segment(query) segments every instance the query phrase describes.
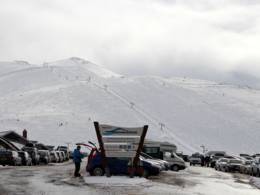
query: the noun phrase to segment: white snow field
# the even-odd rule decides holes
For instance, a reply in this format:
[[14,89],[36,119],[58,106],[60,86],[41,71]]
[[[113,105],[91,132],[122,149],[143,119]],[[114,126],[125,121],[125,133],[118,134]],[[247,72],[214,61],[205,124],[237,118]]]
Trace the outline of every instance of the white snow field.
[[47,144],[63,144],[67,142],[75,143],[96,140],[93,121],[110,124],[125,126],[138,126],[149,125],[147,138],[171,142],[177,144],[179,150],[190,153],[201,150],[200,146],[204,144],[209,150],[225,150],[231,153],[253,152],[259,152],[260,144],[259,140],[260,134],[260,91],[245,87],[228,85],[221,83],[183,78],[162,78],[154,76],[128,77],[117,74],[97,65],[79,58],[74,57],[69,59],[38,65],[34,65],[21,61],[0,63],[0,130],[14,130],[21,133],[24,128],[28,129],[29,139],[38,140]]
[[[0,180],[0,194],[24,194],[33,195],[37,194],[56,195],[67,195],[74,194],[85,195],[89,194],[94,195],[128,195],[132,194],[139,195],[157,195],[159,194],[168,195],[172,194],[177,195],[221,195],[258,195],[260,190],[255,187],[256,186],[254,178],[247,175],[243,175],[238,173],[232,174],[216,171],[210,168],[196,167],[193,166],[179,172],[165,171],[161,172],[159,176],[153,176],[146,179],[138,177],[130,178],[126,176],[113,176],[109,178],[105,177],[106,176],[98,177],[90,176],[82,169],[83,178],[76,178],[72,177],[74,167],[72,162],[49,166],[18,167],[8,168],[0,168],[1,179]],[[86,165],[84,160],[82,168]]]

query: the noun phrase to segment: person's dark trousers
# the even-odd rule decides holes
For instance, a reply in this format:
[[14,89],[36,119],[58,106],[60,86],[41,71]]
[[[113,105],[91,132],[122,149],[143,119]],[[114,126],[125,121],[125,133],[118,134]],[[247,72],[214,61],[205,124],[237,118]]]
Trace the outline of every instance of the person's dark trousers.
[[74,175],[75,177],[79,177],[82,175],[79,174],[81,163],[75,163],[75,170]]

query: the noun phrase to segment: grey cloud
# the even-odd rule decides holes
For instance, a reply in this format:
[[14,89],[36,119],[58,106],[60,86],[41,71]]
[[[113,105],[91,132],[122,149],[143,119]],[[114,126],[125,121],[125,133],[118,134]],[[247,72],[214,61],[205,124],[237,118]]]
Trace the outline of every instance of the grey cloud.
[[[232,72],[245,72],[247,76],[242,78],[249,80],[250,75],[254,78],[260,78],[259,66],[260,58],[258,51],[260,50],[260,17],[259,13],[260,5],[259,1],[233,0],[195,0],[112,0],[108,1],[104,0],[65,0],[23,0],[0,0],[0,24],[1,28],[0,35],[0,60],[11,60],[22,59],[34,63],[38,63],[76,56],[101,64],[114,71],[124,74],[149,74],[167,76],[186,76],[206,79],[221,80],[228,80],[228,76],[235,80]],[[250,83],[257,82],[257,79],[251,79]],[[237,78],[243,79],[236,75]]]

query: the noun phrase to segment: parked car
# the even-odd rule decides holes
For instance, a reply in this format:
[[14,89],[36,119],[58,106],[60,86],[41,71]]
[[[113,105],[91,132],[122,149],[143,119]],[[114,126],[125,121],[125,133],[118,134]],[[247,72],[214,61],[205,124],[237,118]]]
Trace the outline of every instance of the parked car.
[[186,162],[189,162],[189,156],[184,154],[182,153],[184,152],[177,152],[176,154],[180,157]]
[[189,158],[190,166],[197,165],[201,165],[202,163],[201,158],[201,154],[197,153],[192,154]]
[[2,166],[8,165],[15,166],[19,165],[18,166],[22,165],[22,159],[19,157],[18,152],[4,149],[0,149],[0,165],[4,165]]
[[[102,159],[101,155],[99,151],[95,149],[92,149],[92,150],[88,157],[88,163],[86,169],[86,171],[90,173],[90,175],[96,176],[100,176],[104,175],[105,171],[105,169],[102,164]],[[111,157],[107,158],[108,166],[111,174],[114,175],[125,175],[129,174],[129,171],[131,166],[129,158],[109,158]],[[144,159],[141,159],[138,166],[137,173],[138,175],[142,175],[145,177],[147,177],[151,175],[158,175],[160,172],[161,167],[151,162]]]
[[50,162],[57,163],[59,162],[59,159],[58,155],[56,151],[51,151],[50,154]]
[[27,166],[32,166],[32,159],[28,153],[29,152],[23,151],[18,151],[18,154],[22,161],[22,165]]
[[260,154],[258,153],[251,156],[254,158],[259,157],[260,157]]
[[226,169],[228,161],[228,159],[226,158],[220,158],[220,159],[216,161],[215,168],[216,170],[221,171],[225,171],[228,169]]
[[59,158],[59,162],[64,162],[64,158],[61,151],[56,151]]
[[218,153],[212,154],[210,158],[210,167],[214,168],[217,160],[221,159],[219,158],[224,158],[225,157],[225,153],[224,152],[220,152]]
[[65,159],[63,160],[69,160],[69,150],[67,146],[58,146],[56,150],[59,151],[63,151],[65,154],[65,158],[64,156]]
[[69,151],[69,159],[73,159],[73,151]]
[[250,172],[252,176],[255,176],[260,177],[260,157],[256,157],[254,161],[252,162],[251,167],[251,172]]
[[164,160],[166,160],[170,165],[170,170],[176,171],[183,170],[186,168],[185,161],[175,153],[174,152],[170,153],[171,152],[165,152],[164,155]]
[[48,164],[50,161],[50,154],[48,150],[39,150],[40,159],[40,163]]
[[60,151],[63,158],[63,161],[66,161],[68,159],[64,151]]
[[169,170],[170,169],[170,165],[169,162],[165,161],[166,160],[156,159],[147,154],[143,152],[141,152],[141,156],[148,160],[149,160],[160,163],[161,167],[162,165],[163,170]]
[[28,153],[32,159],[33,166],[34,165],[38,165],[40,162],[40,156],[36,147],[30,147],[26,146],[22,148],[22,152],[23,151],[29,152]]
[[225,171],[228,172],[235,172],[238,171],[239,173],[242,165],[242,160],[236,159],[229,159],[227,162],[227,164],[225,168]]
[[[139,161],[145,161],[149,162],[154,165],[158,167],[159,167],[159,171],[161,172],[161,171],[165,170],[165,168],[163,164],[157,161],[149,159],[146,158],[141,155],[140,155],[139,159],[141,160]],[[129,157],[127,160],[129,161]]]
[[251,160],[245,160],[247,159],[243,160],[242,164],[240,168],[240,173],[247,174],[251,174],[251,169],[253,161]]

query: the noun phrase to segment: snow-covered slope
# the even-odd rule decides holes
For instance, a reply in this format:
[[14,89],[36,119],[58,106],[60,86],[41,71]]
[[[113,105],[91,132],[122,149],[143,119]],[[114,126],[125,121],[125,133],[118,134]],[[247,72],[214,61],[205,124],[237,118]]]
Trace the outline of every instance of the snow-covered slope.
[[75,142],[91,140],[95,140],[95,133],[92,121],[98,121],[102,123],[117,124],[123,126],[136,126],[149,125],[148,138],[169,141],[177,144],[180,150],[188,152],[199,151],[202,144],[210,149],[227,150],[234,153],[243,152],[259,152],[260,144],[259,140],[260,134],[260,91],[228,85],[220,84],[208,81],[194,80],[183,78],[176,78],[166,79],[158,77],[125,77],[112,72],[101,67],[79,58],[70,58],[70,59],[58,61],[37,66],[19,62],[8,63],[4,62],[0,63],[0,130],[7,130],[11,129],[21,132],[24,128],[28,129],[30,138],[50,144],[62,144],[66,142]]

